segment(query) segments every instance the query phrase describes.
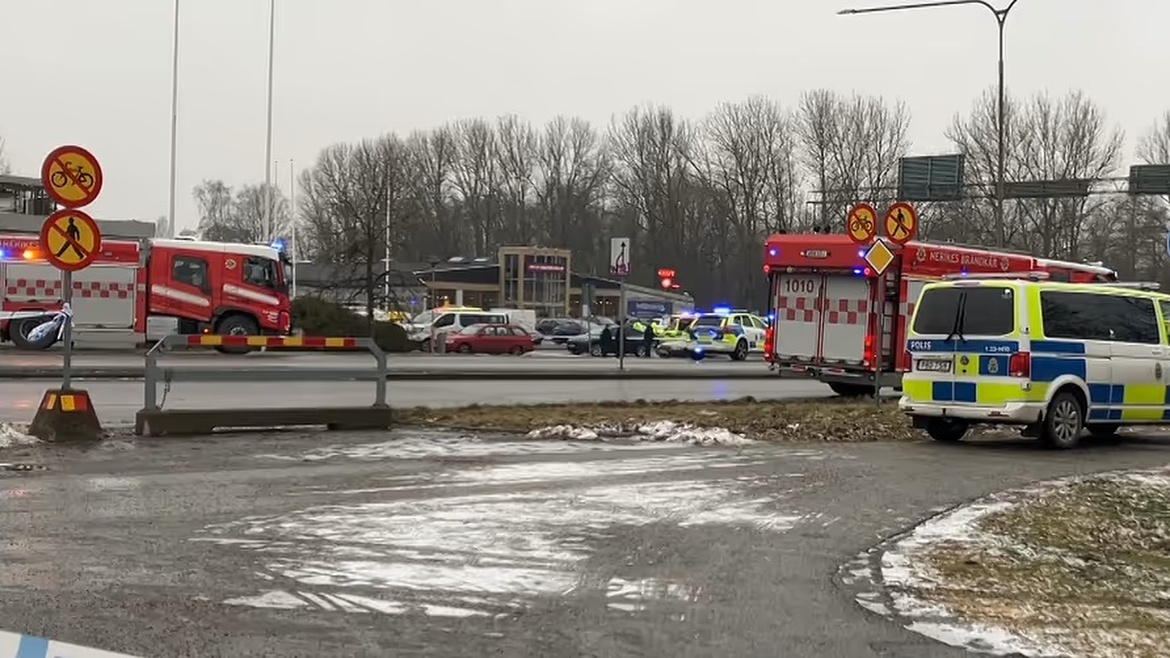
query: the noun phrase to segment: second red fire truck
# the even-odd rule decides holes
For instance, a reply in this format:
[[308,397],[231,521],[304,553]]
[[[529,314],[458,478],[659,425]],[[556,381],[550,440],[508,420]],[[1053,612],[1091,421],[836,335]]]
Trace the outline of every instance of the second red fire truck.
[[[183,239],[126,240],[110,238],[102,241],[101,250],[92,265],[72,275],[74,325],[79,334],[99,333],[143,338],[150,318],[176,319],[178,333],[208,333],[241,335],[286,334],[291,325],[290,305],[282,253],[272,246],[211,242]],[[53,317],[63,306],[62,274],[42,257],[37,235],[0,235],[0,342],[10,341],[21,349],[45,349],[57,341],[55,333],[38,342],[29,340],[28,331]]]
[[898,386],[909,363],[903,349],[907,325],[922,286],[927,282],[962,275],[1017,275],[1031,272],[1055,281],[1084,282],[1113,282],[1117,272],[1104,267],[1043,259],[1024,254],[953,245],[911,241],[894,252],[894,258],[880,278],[865,259],[866,247],[857,245],[845,234],[782,234],[769,237],[766,243],[764,269],[769,281],[769,310],[776,317],[766,339],[765,358],[781,376],[803,376],[826,382],[838,395],[871,395],[876,381],[882,386]]

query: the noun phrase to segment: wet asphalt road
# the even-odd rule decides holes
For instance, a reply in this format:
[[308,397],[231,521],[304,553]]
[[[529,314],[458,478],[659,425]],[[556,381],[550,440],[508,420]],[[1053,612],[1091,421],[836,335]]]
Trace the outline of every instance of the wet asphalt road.
[[[827,386],[810,380],[772,378],[767,380],[706,379],[539,381],[526,380],[462,381],[457,380],[390,382],[388,386],[389,405],[397,407],[424,406],[459,406],[473,404],[524,404],[622,400],[689,400],[704,401],[752,396],[772,399],[817,397],[832,395]],[[165,399],[164,409],[197,408],[203,409],[304,407],[309,406],[365,406],[374,402],[374,384],[349,382],[282,382],[275,386],[251,382],[226,382],[221,384],[205,383],[175,383]],[[103,424],[113,426],[132,424],[135,413],[143,407],[143,382],[94,380],[77,382],[75,386],[89,392]],[[0,421],[29,423],[46,389],[58,387],[60,381],[38,380],[0,381]]]
[[1030,443],[777,446],[734,448],[444,438],[440,435],[401,432],[377,435],[246,435],[182,442],[111,442],[95,449],[35,448],[3,451],[4,460],[42,463],[47,471],[0,474],[0,628],[144,656],[768,656],[829,658],[963,656],[861,610],[834,578],[838,567],[863,550],[940,509],[995,490],[1065,474],[1170,463],[1170,444],[1139,438],[1062,453],[1044,452]]
[[[682,358],[626,358],[621,370],[618,359],[571,355],[563,350],[540,350],[526,355],[400,354],[388,354],[388,370],[392,378],[452,378],[481,376],[535,378],[579,377],[594,378],[627,376],[710,377],[773,379],[762,358],[756,354],[739,363],[724,356],[712,356],[698,363]],[[223,355],[207,350],[169,353],[160,357],[160,365],[192,369],[221,368],[249,371],[273,369],[280,371],[306,368],[373,370],[374,360],[369,354],[328,352],[256,352],[245,355]],[[141,378],[144,370],[144,356],[127,352],[78,352],[73,359],[74,376],[82,378]],[[25,352],[0,350],[0,379],[59,377],[63,358],[61,351]]]

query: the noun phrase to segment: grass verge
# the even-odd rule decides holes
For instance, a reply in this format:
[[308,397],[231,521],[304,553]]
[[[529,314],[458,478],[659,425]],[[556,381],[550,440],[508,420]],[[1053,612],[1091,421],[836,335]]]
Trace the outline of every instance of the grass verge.
[[927,561],[939,576],[939,586],[923,592],[923,598],[943,604],[968,621],[1001,626],[1075,656],[1150,658],[1164,656],[1170,643],[1170,477],[1123,477],[1091,480],[1033,496],[1008,509],[990,514],[978,522],[979,538],[941,543],[927,553]]
[[909,420],[898,411],[896,401],[885,401],[877,407],[872,400],[860,401],[837,398],[793,401],[759,401],[749,397],[730,401],[704,402],[649,402],[642,400],[631,402],[491,406],[474,405],[455,408],[406,408],[399,411],[398,419],[401,424],[411,426],[521,432],[554,425],[605,426],[625,426],[664,420],[685,423],[702,428],[724,428],[753,439],[768,441],[842,442],[904,441],[921,440],[923,435],[911,428]]

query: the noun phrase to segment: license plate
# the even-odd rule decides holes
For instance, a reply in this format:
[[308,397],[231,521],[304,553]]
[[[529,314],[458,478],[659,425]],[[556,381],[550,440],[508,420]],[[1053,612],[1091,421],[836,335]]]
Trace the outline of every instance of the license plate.
[[930,359],[918,359],[916,365],[916,369],[920,371],[939,372],[951,372],[952,360]]
[[698,342],[705,343],[709,343],[713,342],[713,338],[710,336],[699,336],[698,338]]

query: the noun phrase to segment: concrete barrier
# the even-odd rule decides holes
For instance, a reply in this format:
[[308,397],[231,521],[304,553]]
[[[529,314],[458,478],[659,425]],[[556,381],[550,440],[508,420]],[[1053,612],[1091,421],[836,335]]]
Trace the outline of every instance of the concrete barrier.
[[[392,414],[387,402],[387,356],[371,338],[280,336],[171,335],[159,342],[145,355],[144,378],[144,407],[136,414],[135,434],[149,436],[208,434],[218,429],[249,429],[312,425],[345,430],[383,429],[392,426]],[[164,410],[159,400],[159,384],[164,385],[164,397],[173,382],[238,382],[242,380],[278,386],[289,381],[329,382],[334,381],[373,381],[375,385],[374,404],[361,407],[329,407],[194,409]],[[206,367],[160,364],[158,359],[162,353],[175,347],[195,348],[242,347],[266,347],[351,350],[358,348],[367,350],[373,358],[373,367],[296,368],[268,367]]]

